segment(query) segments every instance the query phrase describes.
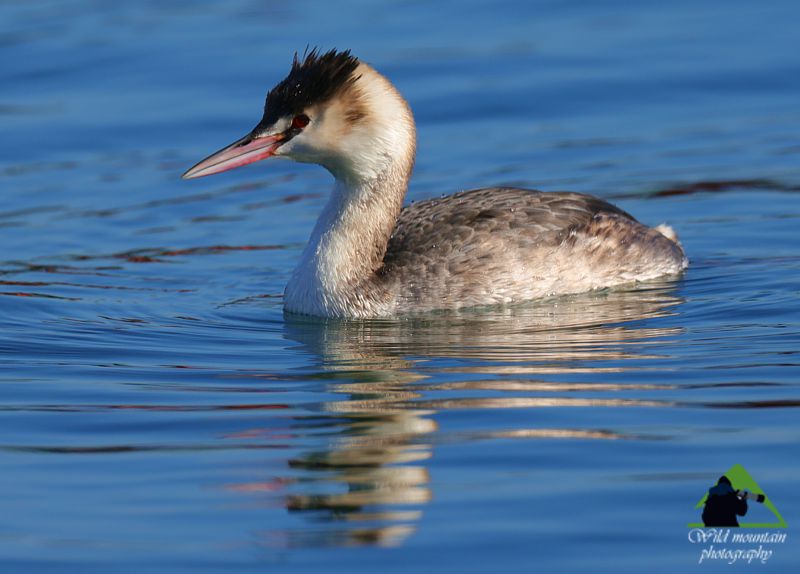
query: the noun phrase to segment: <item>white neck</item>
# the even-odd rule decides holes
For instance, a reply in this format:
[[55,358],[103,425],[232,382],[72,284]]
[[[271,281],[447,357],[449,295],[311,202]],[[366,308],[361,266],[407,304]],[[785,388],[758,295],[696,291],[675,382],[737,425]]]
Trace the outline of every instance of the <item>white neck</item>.
[[405,193],[405,180],[387,177],[357,184],[349,183],[337,179],[331,197],[317,221],[307,245],[285,291],[285,307],[287,311],[329,317],[346,317],[388,314],[392,303],[376,280],[375,272],[380,266]]
[[365,63],[358,67],[358,95],[366,113],[364,120],[351,127],[335,139],[340,151],[319,162],[332,173],[336,180],[332,194],[317,222],[299,263],[285,290],[285,307],[287,311],[328,317],[358,317],[391,314],[395,301],[375,273],[382,265],[388,241],[402,207],[414,159],[416,142],[413,118],[406,102],[388,81]]

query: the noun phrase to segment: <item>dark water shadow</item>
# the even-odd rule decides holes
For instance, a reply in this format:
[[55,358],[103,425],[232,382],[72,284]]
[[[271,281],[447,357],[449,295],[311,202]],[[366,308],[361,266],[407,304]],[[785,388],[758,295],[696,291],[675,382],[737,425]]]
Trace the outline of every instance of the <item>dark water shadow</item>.
[[631,193],[620,193],[608,195],[609,199],[617,200],[642,198],[649,199],[654,199],[681,196],[689,196],[702,193],[725,193],[743,190],[758,191],[770,191],[792,193],[800,191],[799,185],[766,178],[755,178],[757,179],[709,180],[694,181],[667,186],[650,191],[639,191]]

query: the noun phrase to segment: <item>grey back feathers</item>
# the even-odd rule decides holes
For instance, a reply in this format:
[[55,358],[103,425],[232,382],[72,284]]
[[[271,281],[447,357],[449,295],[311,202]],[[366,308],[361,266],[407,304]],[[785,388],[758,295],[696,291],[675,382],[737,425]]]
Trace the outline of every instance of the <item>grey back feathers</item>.
[[310,106],[325,102],[358,79],[353,74],[359,64],[359,60],[348,51],[331,50],[322,54],[315,48],[300,58],[295,54],[291,69],[287,77],[268,92],[266,99],[263,117],[259,125],[265,127],[272,125],[280,118],[301,113]]
[[578,193],[547,193],[515,188],[489,188],[465,192],[413,204],[403,210],[389,240],[383,263],[377,274],[406,310],[417,311],[512,302],[558,294],[573,293],[676,273],[686,267],[686,259],[680,245],[657,230],[644,226],[623,210],[598,198]]

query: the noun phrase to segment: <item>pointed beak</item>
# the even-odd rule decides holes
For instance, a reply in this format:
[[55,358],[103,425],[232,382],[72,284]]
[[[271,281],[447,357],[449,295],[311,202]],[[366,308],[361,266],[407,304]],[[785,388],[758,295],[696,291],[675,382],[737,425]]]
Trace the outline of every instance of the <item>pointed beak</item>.
[[207,176],[222,172],[271,157],[287,138],[284,132],[272,135],[256,136],[252,133],[207,157],[185,172],[181,178],[189,179]]

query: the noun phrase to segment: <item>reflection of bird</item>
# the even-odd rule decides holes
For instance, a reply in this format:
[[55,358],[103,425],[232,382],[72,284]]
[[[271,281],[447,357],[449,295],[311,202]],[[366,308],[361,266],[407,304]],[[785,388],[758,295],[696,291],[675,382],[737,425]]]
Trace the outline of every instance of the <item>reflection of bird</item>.
[[[496,308],[477,313],[466,311],[439,317],[373,321],[318,321],[291,315],[282,324],[285,339],[314,364],[313,380],[325,381],[324,401],[308,403],[310,412],[291,417],[285,432],[296,438],[299,449],[288,461],[292,471],[278,478],[233,486],[237,491],[264,492],[286,489],[285,507],[305,519],[300,529],[287,529],[280,538],[292,546],[398,545],[414,533],[435,493],[428,466],[439,445],[490,439],[611,440],[636,436],[577,423],[570,427],[550,426],[539,417],[521,417],[519,427],[500,417],[500,428],[492,428],[490,418],[477,429],[440,429],[437,420],[444,410],[474,413],[479,409],[537,408],[638,408],[670,406],[670,402],[638,397],[640,393],[674,392],[674,385],[593,380],[580,383],[580,374],[639,370],[648,348],[652,342],[677,333],[676,327],[653,327],[650,320],[669,314],[678,301],[668,290],[652,288],[645,292],[589,293],[531,304]],[[432,379],[430,357],[444,358],[448,364],[446,380]],[[544,378],[553,373],[569,374],[568,381]],[[491,378],[478,377],[489,371]]]
[[210,175],[276,155],[326,167],[336,179],[334,190],[315,227],[301,261],[286,287],[285,304],[287,311],[331,317],[371,317],[510,302],[566,293],[574,293],[677,273],[688,265],[674,232],[669,227],[648,228],[623,211],[595,197],[574,193],[546,193],[514,188],[490,188],[459,193],[401,208],[415,156],[415,125],[407,103],[387,79],[346,51],[321,53],[314,51],[295,61],[288,76],[268,93],[262,120],[248,135],[197,164],[184,174],[185,179]]

